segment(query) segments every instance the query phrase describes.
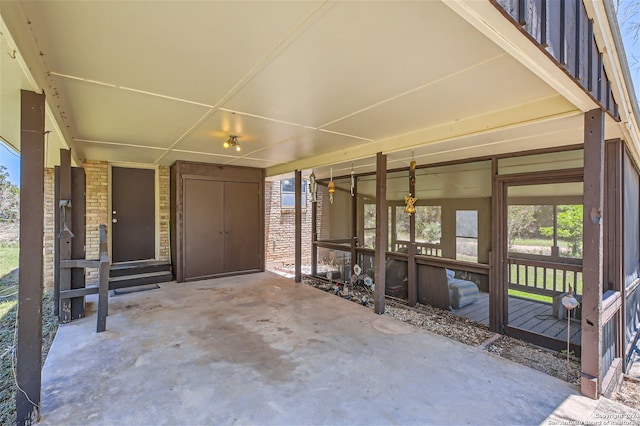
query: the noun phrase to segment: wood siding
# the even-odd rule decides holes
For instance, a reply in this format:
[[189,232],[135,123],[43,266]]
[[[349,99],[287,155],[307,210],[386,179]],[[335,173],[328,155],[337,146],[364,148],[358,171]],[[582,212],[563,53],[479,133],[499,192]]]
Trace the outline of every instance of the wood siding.
[[572,77],[576,83],[617,120],[619,119],[618,108],[611,89],[611,85],[602,61],[602,55],[593,34],[593,21],[588,18],[583,0],[491,0],[493,4],[560,67]]

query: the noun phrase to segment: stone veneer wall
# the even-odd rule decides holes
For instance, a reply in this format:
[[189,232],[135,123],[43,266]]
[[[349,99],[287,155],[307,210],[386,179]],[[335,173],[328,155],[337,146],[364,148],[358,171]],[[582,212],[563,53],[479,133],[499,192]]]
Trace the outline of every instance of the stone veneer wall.
[[[281,208],[281,188],[280,181],[267,182],[265,184],[265,254],[267,267],[276,264],[293,264],[295,259],[295,208]],[[310,199],[310,194],[307,193],[306,205],[302,208],[302,252],[303,264],[309,262],[311,251],[311,228],[312,206]]]
[[55,235],[55,209],[54,172],[54,168],[45,168],[44,173],[44,229],[43,252],[43,283],[45,288],[53,288],[54,284],[54,249],[56,240]]

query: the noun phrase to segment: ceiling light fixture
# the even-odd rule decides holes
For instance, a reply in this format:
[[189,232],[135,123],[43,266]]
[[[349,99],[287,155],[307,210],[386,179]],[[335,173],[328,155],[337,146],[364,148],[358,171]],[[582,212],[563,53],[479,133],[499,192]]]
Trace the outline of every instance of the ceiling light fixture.
[[229,139],[227,140],[223,143],[223,147],[226,148],[235,147],[235,150],[239,152],[241,149],[240,144],[239,146],[238,136],[234,135],[229,135]]

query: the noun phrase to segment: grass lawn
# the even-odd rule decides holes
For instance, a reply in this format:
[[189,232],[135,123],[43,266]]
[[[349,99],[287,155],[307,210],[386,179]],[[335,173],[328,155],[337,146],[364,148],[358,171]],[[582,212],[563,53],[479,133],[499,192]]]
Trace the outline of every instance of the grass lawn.
[[[0,243],[0,421],[1,425],[15,424],[15,394],[16,390],[12,364],[15,364],[15,331],[18,302],[18,258],[19,250],[18,245],[14,243],[4,244]],[[50,292],[45,291],[43,295],[43,363],[57,330],[57,319],[53,313],[53,301]]]
[[520,298],[532,300],[550,304],[554,303],[552,297],[530,293],[525,292],[517,290],[509,289],[508,292],[509,296],[519,297]]
[[18,260],[19,248],[17,244],[4,244],[0,243],[0,281],[6,275],[14,269],[18,267]]

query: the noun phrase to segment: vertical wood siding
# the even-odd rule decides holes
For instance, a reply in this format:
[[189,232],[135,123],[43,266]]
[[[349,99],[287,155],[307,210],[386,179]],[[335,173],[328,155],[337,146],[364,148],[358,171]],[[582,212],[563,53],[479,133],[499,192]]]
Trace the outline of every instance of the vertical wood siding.
[[592,22],[589,18],[582,0],[492,0],[493,4],[545,52],[574,79],[576,83],[616,119],[618,119],[618,107],[611,90],[611,86],[604,68],[601,55],[592,31]]

